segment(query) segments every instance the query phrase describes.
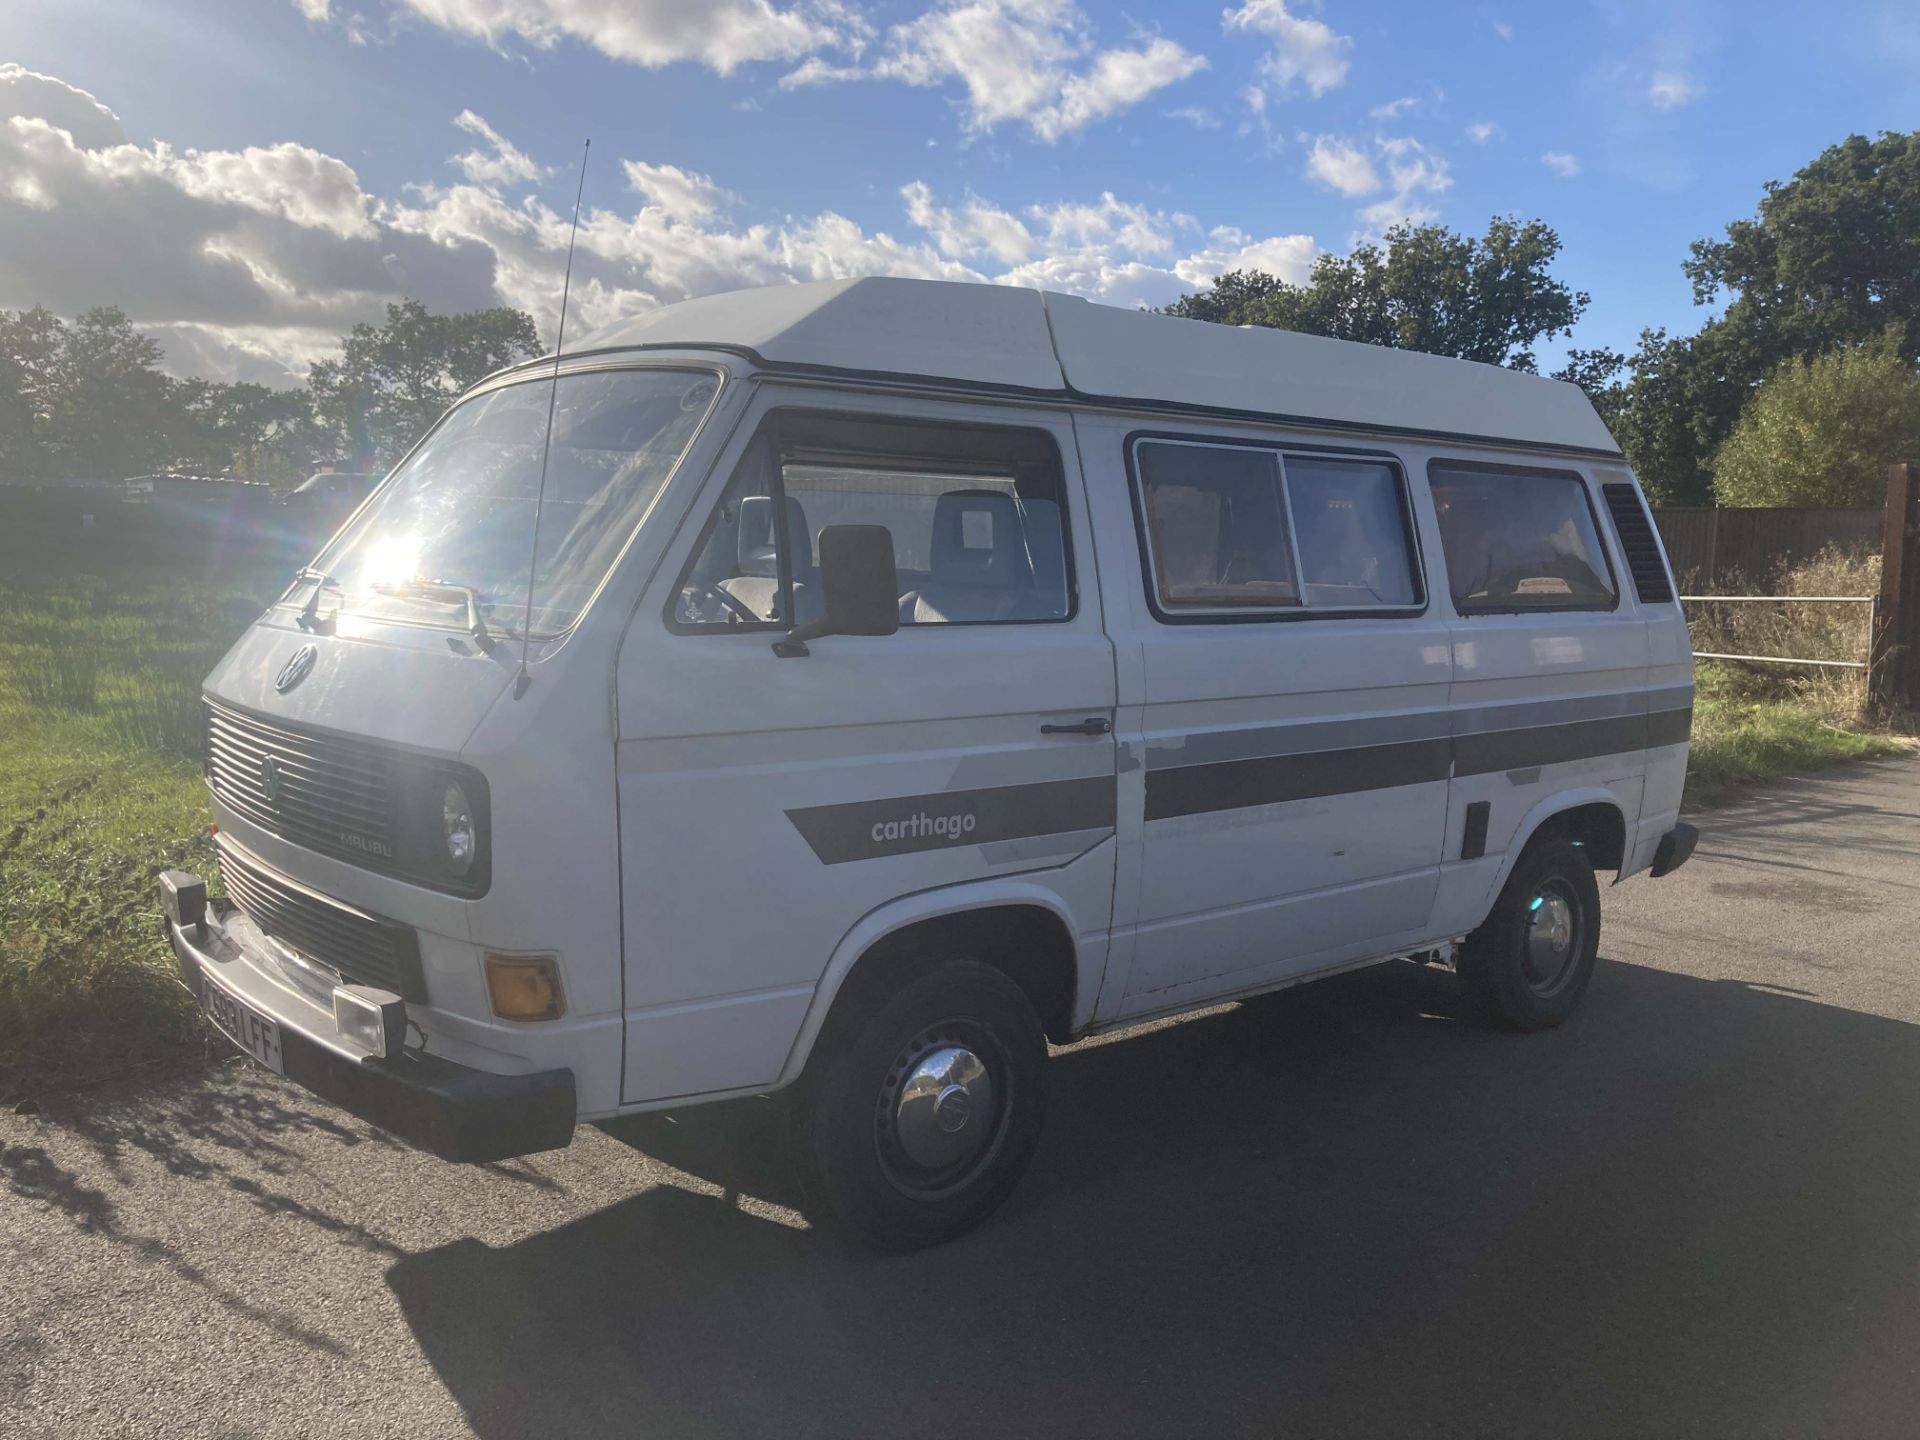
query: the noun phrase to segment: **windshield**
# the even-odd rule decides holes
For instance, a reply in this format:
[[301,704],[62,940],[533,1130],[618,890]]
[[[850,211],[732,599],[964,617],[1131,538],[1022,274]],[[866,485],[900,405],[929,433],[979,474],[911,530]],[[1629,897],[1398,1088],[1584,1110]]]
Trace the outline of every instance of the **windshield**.
[[[512,384],[459,404],[406,460],[353,525],[333,542],[315,564],[330,581],[327,601],[353,613],[461,625],[465,600],[404,589],[410,582],[433,581],[472,588],[494,628],[519,628],[527,601],[529,562],[550,393],[554,395],[551,453],[540,520],[532,625],[534,635],[554,635],[574,623],[690,442],[718,389],[715,375],[697,370],[639,369],[561,376]],[[296,582],[284,599],[303,599],[309,580]]]

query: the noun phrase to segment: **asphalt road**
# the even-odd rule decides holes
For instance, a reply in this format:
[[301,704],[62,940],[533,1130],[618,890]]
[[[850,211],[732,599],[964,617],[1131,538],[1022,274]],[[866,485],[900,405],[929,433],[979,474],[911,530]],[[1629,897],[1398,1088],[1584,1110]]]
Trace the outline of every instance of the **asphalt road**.
[[753,1163],[766,1102],[585,1132],[568,1152],[482,1169],[446,1167],[247,1069],[169,1094],[102,1096],[0,1121],[0,1436],[822,1436],[1913,1436],[1920,1431],[1920,761],[1900,758],[1786,785],[1704,818],[1700,856],[1675,877],[1608,892],[1600,973],[1576,1021],[1543,1037],[1496,1036],[1456,1020],[1448,976],[1396,966],[1059,1054],[1049,1136],[1015,1200],[987,1229],[938,1251],[891,1259],[849,1254],[786,1211],[778,1164]]

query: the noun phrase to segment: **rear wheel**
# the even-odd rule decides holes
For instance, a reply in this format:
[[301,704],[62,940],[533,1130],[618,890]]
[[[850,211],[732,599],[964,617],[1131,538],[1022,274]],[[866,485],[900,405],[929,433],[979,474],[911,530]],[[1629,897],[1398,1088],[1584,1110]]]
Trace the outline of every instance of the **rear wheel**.
[[1508,1030],[1533,1031],[1560,1025],[1577,1007],[1589,985],[1596,960],[1600,923],[1599,891],[1586,850],[1565,839],[1547,838],[1530,844],[1519,860],[1487,920],[1466,939],[1457,965],[1462,986],[1477,1011],[1491,1024]]
[[794,1099],[796,1159],[811,1218],[849,1237],[886,1248],[917,1248],[953,1238],[983,1221],[1011,1192],[1032,1156],[1045,1112],[1045,1038],[1038,1018],[1023,992],[1000,971],[974,961],[948,960],[831,1024]]

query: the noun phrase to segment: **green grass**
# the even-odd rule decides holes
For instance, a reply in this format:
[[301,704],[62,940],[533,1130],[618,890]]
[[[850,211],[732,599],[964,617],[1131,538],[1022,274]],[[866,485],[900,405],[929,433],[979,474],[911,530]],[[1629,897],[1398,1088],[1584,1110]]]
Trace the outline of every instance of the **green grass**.
[[209,871],[208,806],[200,768],[200,682],[227,647],[283,584],[289,567],[283,555],[220,551],[192,536],[12,524],[0,513],[0,1101],[35,1091],[82,1086],[110,1075],[189,1062],[214,1052],[215,1043],[174,975],[154,896],[154,875],[169,866]]
[[1720,805],[1748,785],[1813,772],[1842,761],[1905,751],[1910,746],[1884,734],[1833,725],[1821,716],[1823,707],[1784,687],[1779,679],[1725,664],[1704,663],[1698,668],[1686,801],[1691,807]]

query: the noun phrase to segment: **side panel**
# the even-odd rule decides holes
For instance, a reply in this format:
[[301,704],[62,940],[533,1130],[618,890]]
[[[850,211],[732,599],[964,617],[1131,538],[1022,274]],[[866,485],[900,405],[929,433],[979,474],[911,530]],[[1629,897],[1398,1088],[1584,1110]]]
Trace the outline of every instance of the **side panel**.
[[[626,1103],[776,1083],[832,956],[863,917],[900,897],[1019,874],[1052,894],[1079,942],[1083,987],[1098,987],[1111,913],[1114,861],[1114,746],[1110,734],[1043,735],[1041,725],[1113,719],[1115,662],[1103,629],[1072,425],[1057,413],[796,387],[764,390],[637,608],[619,661],[617,776],[622,833],[626,995]],[[821,638],[804,658],[778,658],[765,631],[674,633],[664,618],[688,556],[762,416],[781,405],[949,423],[1032,427],[1053,437],[1064,466],[1078,605],[1072,618],[1058,623],[917,625],[888,636]]]
[[[1502,464],[1578,475],[1587,493],[1619,603],[1611,610],[1456,615],[1452,625],[1454,680],[1451,696],[1455,742],[1444,873],[1435,929],[1459,934],[1479,924],[1520,847],[1542,817],[1579,804],[1605,801],[1621,810],[1631,851],[1641,813],[1650,741],[1683,734],[1691,702],[1691,681],[1652,684],[1647,618],[1642,614],[1590,468],[1512,454],[1495,458]],[[1483,857],[1463,856],[1469,808],[1480,801],[1488,807]],[[1435,451],[1425,459],[1482,465],[1489,456]],[[1451,607],[1443,556],[1435,557],[1442,600]]]
[[[1447,804],[1447,695],[1452,673],[1444,615],[1168,623],[1150,610],[1134,503],[1104,504],[1097,516],[1106,609],[1121,661],[1122,815],[1131,849],[1115,951],[1127,961],[1103,995],[1099,1018],[1163,1009],[1382,950],[1429,924]],[[1126,443],[1141,425],[1123,416],[1077,418],[1090,487],[1104,499],[1131,495]],[[1252,427],[1198,422],[1176,428],[1192,439],[1280,441],[1290,437]]]

